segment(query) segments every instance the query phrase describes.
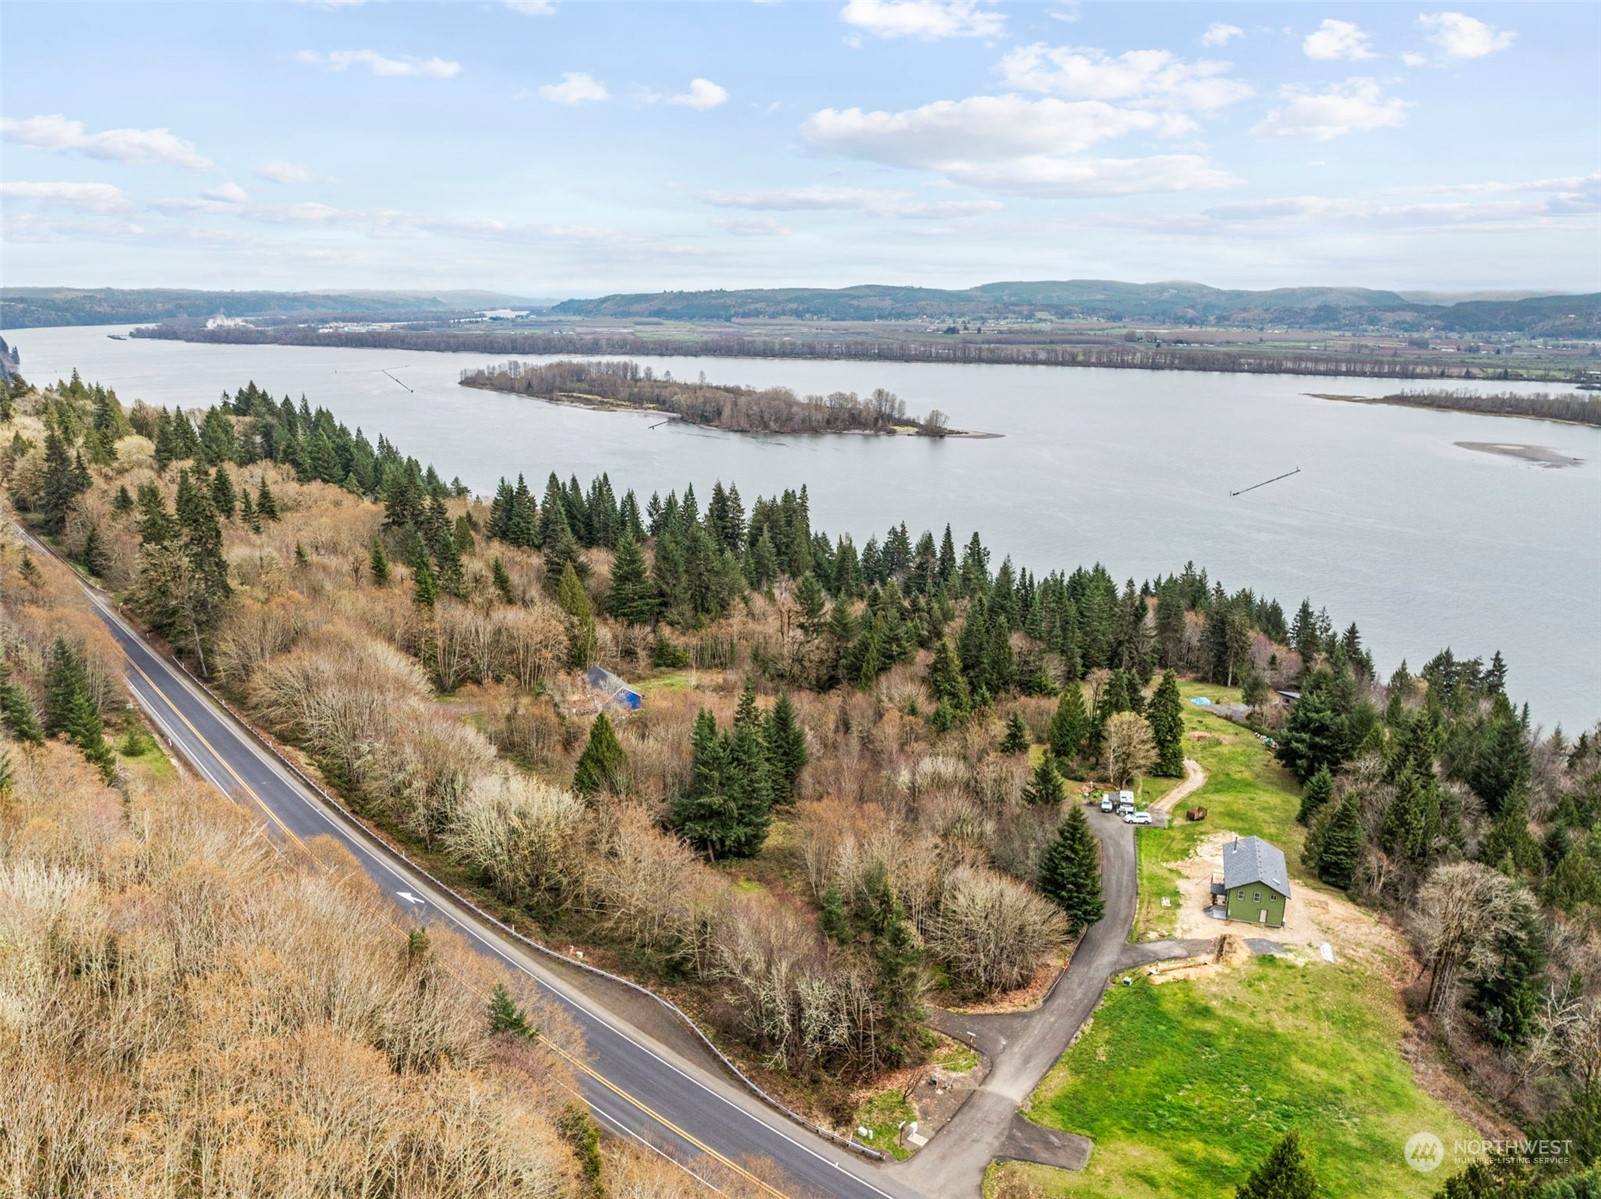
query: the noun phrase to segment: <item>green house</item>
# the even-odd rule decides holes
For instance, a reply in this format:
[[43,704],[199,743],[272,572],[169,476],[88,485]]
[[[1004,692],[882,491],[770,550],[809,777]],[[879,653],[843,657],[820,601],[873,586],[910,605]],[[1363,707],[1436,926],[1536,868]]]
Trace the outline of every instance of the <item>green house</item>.
[[1285,856],[1281,850],[1256,836],[1247,836],[1225,845],[1223,850],[1225,907],[1229,919],[1277,928],[1283,926],[1290,889]]

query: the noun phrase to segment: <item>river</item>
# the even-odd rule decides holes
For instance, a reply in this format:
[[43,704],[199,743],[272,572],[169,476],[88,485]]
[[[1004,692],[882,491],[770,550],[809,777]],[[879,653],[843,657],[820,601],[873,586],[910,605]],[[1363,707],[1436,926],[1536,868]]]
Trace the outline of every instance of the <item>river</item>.
[[[738,483],[745,501],[807,483],[814,527],[865,539],[904,519],[913,533],[951,523],[959,544],[976,528],[994,551],[1038,572],[1102,561],[1119,580],[1172,572],[1191,559],[1232,591],[1245,586],[1280,599],[1288,614],[1307,595],[1342,627],[1354,620],[1385,674],[1404,657],[1415,670],[1444,645],[1469,658],[1501,650],[1510,664],[1509,692],[1548,727],[1560,721],[1571,734],[1601,718],[1601,428],[1312,399],[1309,392],[1380,396],[1398,385],[1381,380],[1010,366],[678,358],[651,360],[675,376],[815,392],[893,390],[915,414],[941,408],[953,427],[1002,434],[995,440],[744,436],[461,388],[459,371],[492,360],[480,354],[111,340],[105,326],[21,330],[4,335],[22,354],[22,374],[37,383],[79,371],[131,400],[201,407],[250,380],[278,395],[301,396],[487,494],[501,476],[524,473],[537,493],[550,469],[585,480],[602,471],[640,496],[693,482],[704,501],[715,479]],[[1582,463],[1562,470],[1457,446],[1456,442],[1523,443],[1552,448]],[[1298,467],[1301,473],[1235,498],[1232,492]]]

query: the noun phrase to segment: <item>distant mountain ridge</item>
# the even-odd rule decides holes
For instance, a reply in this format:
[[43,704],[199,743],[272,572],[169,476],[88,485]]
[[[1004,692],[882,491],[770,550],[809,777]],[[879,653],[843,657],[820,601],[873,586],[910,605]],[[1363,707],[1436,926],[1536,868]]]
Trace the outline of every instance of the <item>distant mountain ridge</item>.
[[0,290],[0,328],[11,329],[72,325],[145,323],[179,318],[240,317],[306,315],[353,316],[395,313],[435,313],[503,308],[544,308],[553,302],[478,290],[409,291],[398,290],[220,291],[181,289],[87,289],[60,287],[6,287]]
[[824,320],[977,320],[1028,317],[1041,312],[1055,318],[1184,325],[1223,324],[1243,325],[1292,324],[1302,327],[1341,329],[1381,326],[1470,332],[1513,331],[1550,335],[1595,336],[1601,329],[1601,295],[1547,295],[1515,299],[1469,300],[1449,305],[1412,302],[1392,291],[1347,287],[1299,287],[1257,291],[1221,289],[1186,281],[1140,284],[1102,280],[996,282],[962,290],[867,284],[839,289],[798,288],[696,291],[626,294],[563,301],[551,310],[553,314],[583,317],[648,318],[724,321],[743,318],[782,318]]

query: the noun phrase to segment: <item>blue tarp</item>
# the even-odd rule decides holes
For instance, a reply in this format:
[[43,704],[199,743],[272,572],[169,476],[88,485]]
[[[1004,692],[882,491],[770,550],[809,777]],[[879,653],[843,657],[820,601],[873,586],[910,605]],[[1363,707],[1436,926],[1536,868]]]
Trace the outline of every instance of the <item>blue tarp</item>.
[[1212,706],[1213,702],[1210,698],[1202,696],[1192,697],[1190,701],[1193,705],[1200,706]]
[[613,673],[597,665],[592,665],[586,672],[586,680],[592,688],[602,692],[612,701],[632,711],[638,710],[642,704],[642,695]]

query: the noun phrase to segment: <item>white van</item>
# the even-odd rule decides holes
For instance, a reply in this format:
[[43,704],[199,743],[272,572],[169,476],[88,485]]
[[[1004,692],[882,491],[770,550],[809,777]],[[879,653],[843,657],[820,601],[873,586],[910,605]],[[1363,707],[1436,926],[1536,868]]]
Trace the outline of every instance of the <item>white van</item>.
[[1109,793],[1103,793],[1100,800],[1100,809],[1102,812],[1109,813],[1113,812],[1115,806],[1113,796]]

